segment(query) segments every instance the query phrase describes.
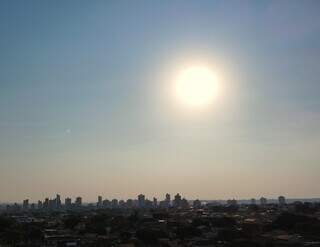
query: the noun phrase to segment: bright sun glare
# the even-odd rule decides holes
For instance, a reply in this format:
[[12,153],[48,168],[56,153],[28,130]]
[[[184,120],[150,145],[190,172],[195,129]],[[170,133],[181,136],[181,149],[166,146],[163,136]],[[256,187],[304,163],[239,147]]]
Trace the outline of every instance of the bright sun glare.
[[218,91],[218,83],[216,75],[212,70],[207,67],[203,66],[193,66],[185,69],[181,71],[177,78],[175,86],[175,92],[178,98],[183,104],[194,107],[203,107],[211,104],[217,95]]

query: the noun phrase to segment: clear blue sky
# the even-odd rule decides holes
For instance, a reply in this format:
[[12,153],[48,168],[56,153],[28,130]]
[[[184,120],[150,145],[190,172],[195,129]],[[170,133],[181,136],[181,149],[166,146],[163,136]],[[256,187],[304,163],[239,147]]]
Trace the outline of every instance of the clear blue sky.
[[[98,193],[110,199],[134,197],[139,193],[162,198],[165,192],[179,192],[187,197],[204,199],[227,198],[273,197],[282,194],[289,197],[320,197],[320,82],[320,1],[177,1],[96,1],[2,0],[0,7],[0,201],[16,201],[26,197],[36,200],[59,193],[63,196],[83,196],[85,200],[95,200]],[[225,90],[221,105],[200,113],[180,113],[168,98],[167,85],[178,67],[187,61],[211,61],[223,71]]]

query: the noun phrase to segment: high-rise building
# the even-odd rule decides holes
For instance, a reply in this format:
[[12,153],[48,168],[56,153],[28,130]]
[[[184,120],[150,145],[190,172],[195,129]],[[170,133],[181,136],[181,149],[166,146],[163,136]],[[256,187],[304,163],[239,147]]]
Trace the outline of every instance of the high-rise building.
[[25,199],[24,201],[23,199],[23,207],[22,205],[23,209],[24,210],[28,210],[29,208],[29,199]]
[[267,205],[267,199],[265,197],[261,197],[260,200],[260,204],[263,206]]
[[171,197],[170,194],[167,193],[165,196],[165,201],[167,201],[170,205],[171,201]]
[[50,199],[49,202],[49,209],[52,210],[56,209],[57,203],[56,204],[56,199]]
[[134,205],[134,203],[132,199],[128,199],[126,202],[126,204],[128,208],[132,208]]
[[118,206],[118,200],[117,199],[113,199],[111,202],[111,207],[113,208],[117,208]]
[[126,204],[124,200],[119,200],[119,207],[121,208],[125,208]]
[[165,200],[161,203],[161,206],[163,206],[167,208],[169,208],[171,204],[171,197],[169,193],[168,192],[165,196]]
[[279,195],[278,200],[280,206],[284,206],[286,204],[286,200],[284,196],[280,196]]
[[38,206],[37,207],[39,210],[43,208],[43,204],[41,200],[38,201]]
[[108,199],[104,199],[106,200],[103,200],[103,207],[106,208],[110,208],[111,207],[111,203]]
[[49,198],[45,198],[45,200],[43,204],[43,208],[46,209],[50,208],[49,207]]
[[102,196],[98,196],[97,207],[100,208],[102,207]]
[[66,209],[70,209],[72,206],[72,199],[68,197],[66,198],[65,199],[65,207]]
[[57,194],[56,197],[56,208],[59,209],[61,208],[61,198],[59,194]]
[[153,207],[155,207],[155,209],[158,205],[157,197],[156,199],[154,196],[153,201]]
[[200,208],[201,206],[201,201],[197,199],[198,200],[194,200],[193,203],[193,207],[196,208]]
[[141,194],[139,195],[138,196],[138,205],[140,208],[145,207],[145,195]]
[[77,197],[75,201],[75,206],[77,207],[81,207],[82,205],[82,198],[81,197]]
[[21,207],[16,203],[14,203],[13,207],[12,205],[13,211],[20,211]]
[[176,207],[180,207],[181,205],[181,196],[178,192],[178,194],[176,194],[173,202],[173,206]]

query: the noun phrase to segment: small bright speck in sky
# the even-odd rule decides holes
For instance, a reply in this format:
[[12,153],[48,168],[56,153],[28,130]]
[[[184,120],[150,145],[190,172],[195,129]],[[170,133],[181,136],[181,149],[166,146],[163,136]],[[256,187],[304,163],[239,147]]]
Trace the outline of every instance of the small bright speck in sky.
[[180,71],[175,82],[175,93],[181,104],[185,105],[189,107],[204,107],[210,105],[215,99],[218,93],[218,85],[219,83],[216,75],[212,69],[206,66],[190,66]]

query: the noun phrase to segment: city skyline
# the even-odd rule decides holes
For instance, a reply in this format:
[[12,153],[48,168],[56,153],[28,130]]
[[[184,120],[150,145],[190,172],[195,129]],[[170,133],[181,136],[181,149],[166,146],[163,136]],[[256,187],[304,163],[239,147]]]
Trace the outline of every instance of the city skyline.
[[73,198],[66,196],[63,201],[60,194],[56,194],[55,197],[47,197],[42,200],[32,201],[29,199],[24,199],[21,204],[14,202],[16,203],[7,204],[7,207],[13,206],[17,207],[18,205],[22,210],[39,209],[53,210],[68,209],[76,209],[85,205],[90,207],[103,208],[119,208],[131,207],[141,208],[148,207],[146,208],[158,207],[162,208],[175,207],[179,207],[180,203],[183,202],[185,208],[191,206],[190,201],[198,205],[218,205],[225,204],[229,205],[248,204],[254,205],[259,204],[263,206],[270,204],[275,204],[276,200],[279,205],[286,205],[287,203],[293,203],[300,202],[300,203],[312,201],[316,202],[320,200],[320,198],[309,198],[299,199],[287,198],[281,195],[277,199],[273,198],[266,198],[262,196],[261,198],[241,199],[238,200],[234,198],[226,200],[205,200],[198,198],[188,199],[177,193],[171,198],[171,194],[167,193],[163,196],[163,200],[153,197],[151,200],[141,193],[134,198],[121,199],[115,198],[105,198],[101,195],[97,196],[96,202],[84,201],[82,197],[80,196]]
[[258,202],[255,198],[243,203],[233,199],[222,202],[218,201],[206,202],[198,200],[189,201],[178,193],[172,196],[166,192],[161,201],[154,198],[150,200],[142,194],[137,195],[136,199],[120,200],[115,199],[107,200],[98,195],[96,203],[84,203],[81,197],[75,198],[74,202],[69,198],[65,198],[65,204],[58,193],[53,200],[48,198],[35,204],[26,199],[20,204],[0,205],[0,218],[1,228],[0,243],[8,247],[17,245],[26,246],[67,247],[72,246],[158,246],[219,246],[223,247],[232,246],[255,246],[259,247],[280,246],[311,246],[318,247],[320,243],[319,234],[320,218],[319,220],[320,201],[290,201],[283,196],[279,196],[277,201],[270,201],[262,196]]
[[320,1],[265,1],[186,0],[136,1],[55,1],[43,0],[18,1],[2,0],[0,6],[0,202],[20,202],[25,198],[32,200],[59,193],[74,198],[80,195],[87,201],[95,201],[98,193],[105,198],[134,198],[140,193],[149,198],[158,197],[177,191],[187,198],[219,199],[242,198],[276,198],[280,195],[290,198],[320,198],[320,162],[320,62]]
[[[143,194],[139,194],[134,197],[130,198],[126,198],[122,197],[118,198],[111,197],[107,197],[100,195],[96,196],[97,201],[91,200],[86,200],[80,195],[73,197],[67,195],[64,197],[60,194],[56,192],[55,196],[45,196],[43,199],[35,198],[32,199],[28,198],[23,199],[21,204],[22,206],[26,200],[30,204],[42,203],[45,201],[51,202],[55,201],[54,204],[56,204],[58,200],[60,205],[73,204],[79,199],[82,203],[90,205],[95,203],[100,204],[106,201],[111,202],[114,200],[126,202],[131,201],[138,203],[140,195],[145,200],[151,202],[155,200],[159,202],[163,201],[167,201],[171,202],[171,194],[167,193],[158,197],[152,196],[148,197]],[[291,203],[299,201],[302,202],[316,202],[320,201],[320,198],[287,198],[282,195],[275,197],[271,198],[267,198],[263,196],[255,198],[229,198],[225,199],[217,198],[198,198],[200,197],[192,198],[187,198],[183,195],[183,199],[186,199],[188,201],[195,201],[199,200],[205,203],[224,203],[228,204],[228,201],[234,200],[241,204],[255,204],[257,203],[263,205],[269,203],[274,203],[277,201],[287,201]],[[11,202],[1,202],[0,200],[0,204],[5,205],[20,204],[19,201]],[[180,193],[175,194],[180,196]]]

